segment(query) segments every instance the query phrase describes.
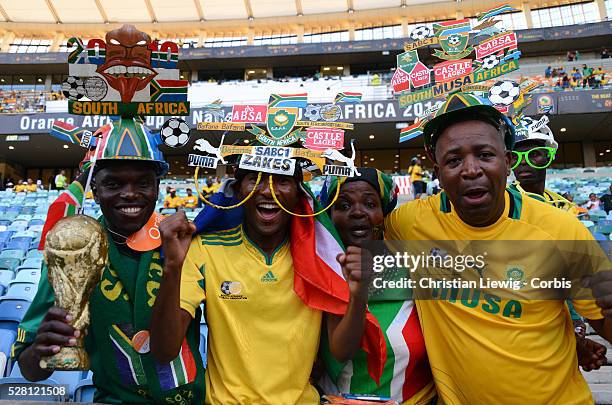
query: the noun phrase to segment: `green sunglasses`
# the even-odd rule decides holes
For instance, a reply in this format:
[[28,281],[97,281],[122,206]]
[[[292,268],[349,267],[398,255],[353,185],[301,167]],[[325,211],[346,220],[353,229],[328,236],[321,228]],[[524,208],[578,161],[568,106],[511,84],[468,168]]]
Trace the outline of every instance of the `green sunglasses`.
[[515,169],[524,159],[530,167],[537,169],[544,169],[550,166],[555,157],[557,149],[550,147],[543,146],[533,148],[526,151],[512,151],[512,164],[511,169]]

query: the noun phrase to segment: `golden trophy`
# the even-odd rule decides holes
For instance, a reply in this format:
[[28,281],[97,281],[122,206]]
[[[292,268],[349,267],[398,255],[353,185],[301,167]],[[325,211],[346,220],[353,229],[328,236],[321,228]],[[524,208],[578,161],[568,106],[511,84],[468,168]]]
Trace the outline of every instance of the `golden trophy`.
[[[84,331],[88,326],[90,321],[89,306],[89,298],[94,288],[100,280],[107,259],[108,243],[105,232],[99,222],[90,217],[82,215],[75,215],[61,219],[49,232],[46,237],[44,255],[48,268],[48,278],[55,294],[55,306],[65,309],[72,318],[70,324],[78,330]],[[84,348],[82,333],[78,339],[76,346],[64,347],[55,355],[41,358],[40,367],[44,369],[61,370],[89,370],[89,359]]]

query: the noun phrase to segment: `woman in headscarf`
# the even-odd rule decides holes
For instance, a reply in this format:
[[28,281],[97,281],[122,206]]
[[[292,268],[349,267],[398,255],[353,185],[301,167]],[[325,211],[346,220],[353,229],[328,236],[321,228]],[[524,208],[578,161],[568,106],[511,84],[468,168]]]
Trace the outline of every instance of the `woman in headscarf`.
[[[328,374],[340,393],[369,394],[390,398],[402,404],[422,404],[435,403],[436,393],[415,306],[410,289],[376,289],[370,288],[368,308],[377,319],[385,335],[385,340],[387,347],[387,358],[379,386],[368,374],[365,352],[359,351],[351,361],[342,364],[335,362],[329,352],[326,344],[322,344],[322,352]],[[321,194],[321,204],[326,207],[335,195],[337,187],[340,187],[339,196],[329,212],[332,220],[345,246],[362,246],[367,242],[384,239],[384,218],[395,208],[397,201],[397,188],[391,177],[374,168],[359,168],[360,176],[349,178],[334,179],[326,184]],[[386,270],[376,275],[386,280],[400,279],[404,274],[396,270]]]

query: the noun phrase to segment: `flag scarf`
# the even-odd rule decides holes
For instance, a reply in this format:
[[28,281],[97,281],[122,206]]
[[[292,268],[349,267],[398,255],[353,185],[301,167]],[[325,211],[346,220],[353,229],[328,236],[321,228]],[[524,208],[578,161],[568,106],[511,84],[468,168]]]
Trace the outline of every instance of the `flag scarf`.
[[[329,217],[325,213],[315,217],[301,218],[293,216],[291,226],[290,243],[294,266],[294,291],[308,307],[325,312],[341,316],[346,312],[349,300],[349,289],[342,273],[341,266],[336,260],[336,256],[344,251],[342,243]],[[366,324],[360,347],[367,353],[367,365],[370,376],[379,383],[386,359],[386,347],[383,333],[378,322],[368,310],[366,314]],[[241,207],[230,210],[220,210],[206,206],[194,220],[197,233],[210,232],[229,228],[239,225],[242,221],[243,215]],[[306,197],[300,201],[296,211],[305,214],[321,211],[321,206],[307,186],[303,185]],[[209,199],[218,205],[229,205],[237,201],[232,192],[231,184],[232,180],[226,180],[218,192]],[[262,181],[267,181],[266,177],[262,176]]]
[[362,93],[354,92],[339,92],[336,96],[334,102],[335,104],[344,103],[360,103],[362,100]]
[[299,94],[271,94],[269,100],[268,107],[273,107],[278,108],[285,107],[289,107],[306,108],[307,104],[307,93],[301,93]]
[[504,4],[497,7],[490,9],[478,14],[477,18],[479,22],[480,21],[486,20],[493,17],[503,13],[509,12],[518,11],[518,10],[507,4]]

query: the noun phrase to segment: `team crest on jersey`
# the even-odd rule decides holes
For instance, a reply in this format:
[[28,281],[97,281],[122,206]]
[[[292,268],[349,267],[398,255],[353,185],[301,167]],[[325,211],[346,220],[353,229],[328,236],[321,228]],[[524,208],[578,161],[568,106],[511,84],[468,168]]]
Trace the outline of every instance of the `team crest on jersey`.
[[242,284],[238,281],[223,281],[220,286],[221,294],[218,298],[225,299],[229,299],[233,300],[238,299],[238,300],[243,299],[248,299],[245,295],[241,294],[242,290]]
[[521,282],[521,284],[525,282],[526,278],[524,269],[522,266],[516,265],[511,265],[507,267],[506,272],[506,280],[511,281],[516,281]]

